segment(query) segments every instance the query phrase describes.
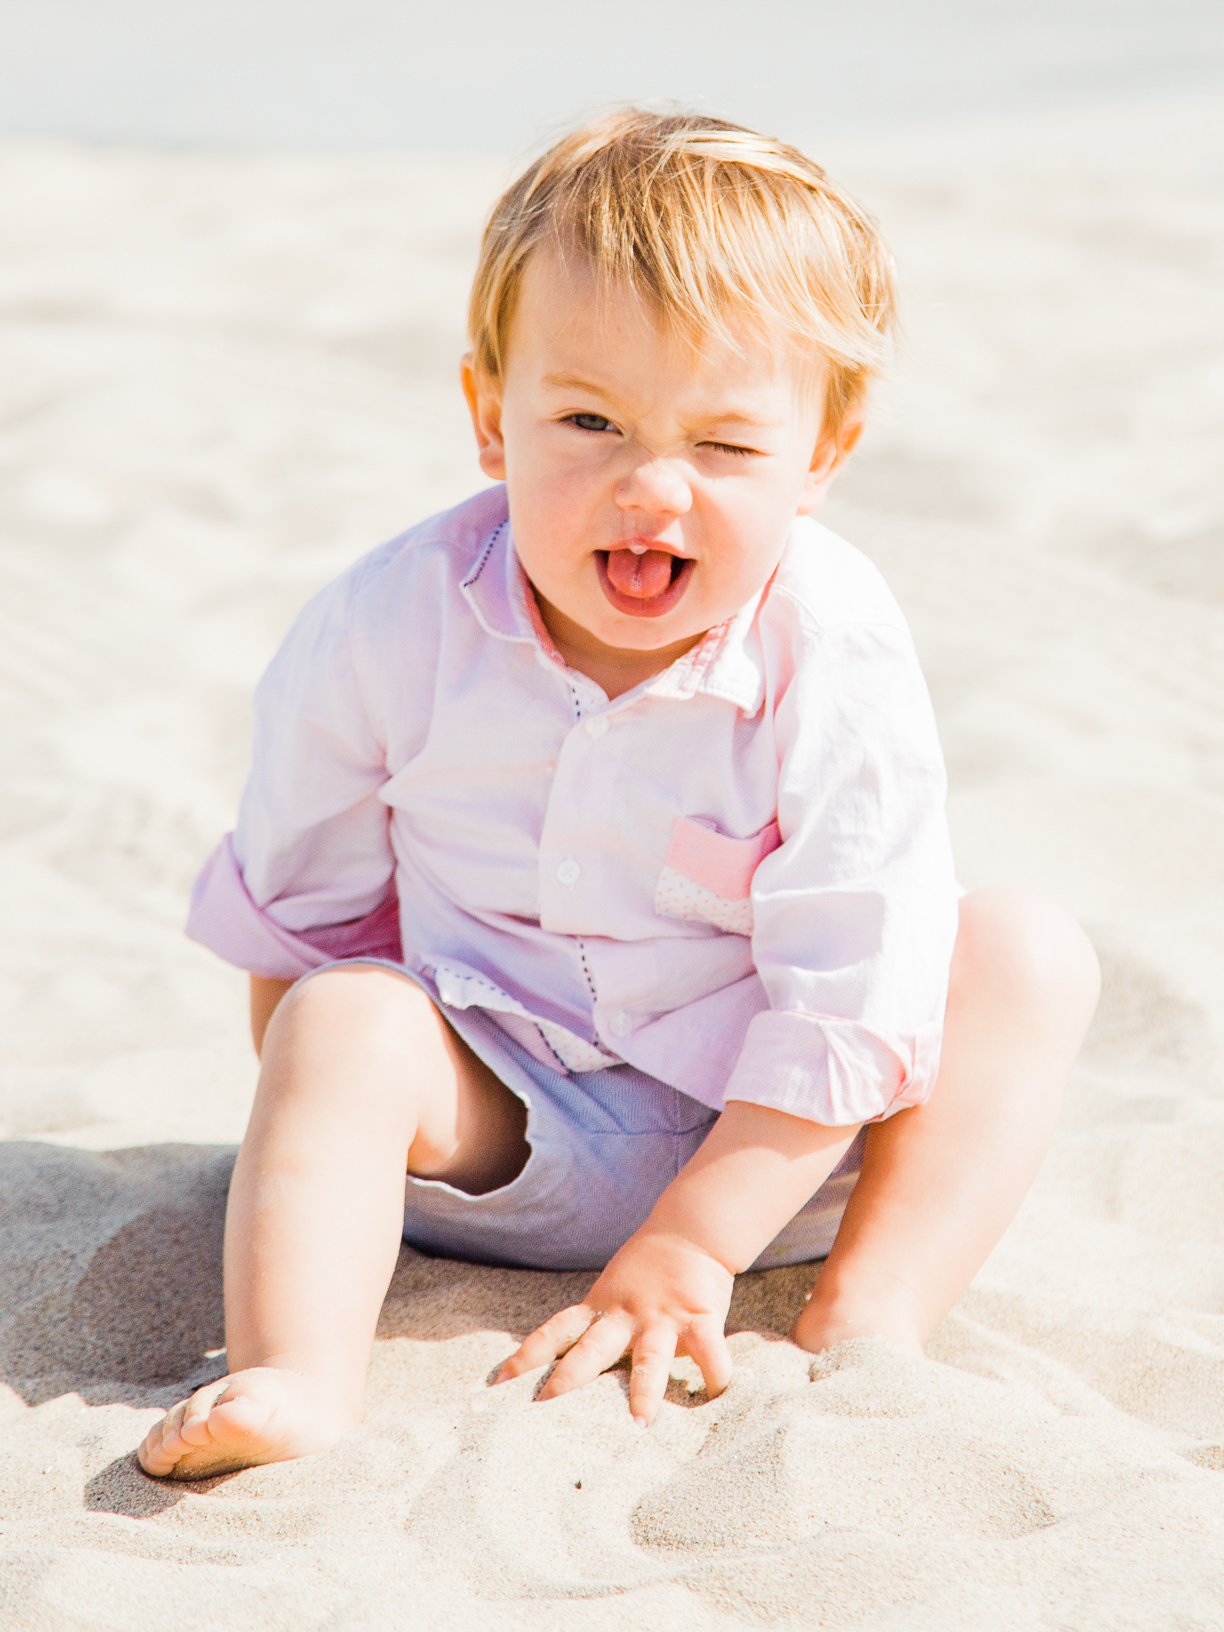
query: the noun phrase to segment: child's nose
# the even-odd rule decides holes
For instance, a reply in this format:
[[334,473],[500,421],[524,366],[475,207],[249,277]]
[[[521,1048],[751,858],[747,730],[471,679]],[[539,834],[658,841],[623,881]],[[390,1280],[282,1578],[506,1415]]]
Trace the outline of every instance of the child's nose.
[[623,509],[638,509],[653,514],[683,515],[692,507],[692,493],[684,473],[673,462],[655,459],[638,463],[619,483],[616,494],[617,501]]

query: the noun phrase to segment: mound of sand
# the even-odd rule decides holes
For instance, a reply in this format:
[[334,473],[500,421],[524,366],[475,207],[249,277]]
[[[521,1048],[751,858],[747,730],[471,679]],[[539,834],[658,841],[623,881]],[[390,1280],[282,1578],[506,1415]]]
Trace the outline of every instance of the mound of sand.
[[724,1398],[708,1403],[682,1366],[652,1431],[631,1429],[622,1371],[559,1403],[533,1404],[531,1377],[491,1392],[487,1380],[521,1334],[584,1291],[590,1277],[501,1271],[402,1255],[372,1361],[368,1420],[333,1455],[180,1487],[145,1480],[130,1454],[159,1409],[222,1368],[219,1249],[225,1185],[253,1084],[241,977],[180,936],[187,886],[233,809],[246,755],[249,688],[298,603],[354,555],[478,482],[453,371],[478,226],[503,167],[457,161],[244,159],[20,148],[0,152],[0,722],[4,730],[0,1073],[0,1619],[15,1632],[246,1629],[847,1628],[894,1632],[1206,1628],[1224,1625],[1224,578],[1224,501],[1213,477],[1224,425],[1220,119],[1189,106],[864,139],[829,161],[883,216],[908,280],[908,342],[897,380],[827,519],[878,558],[911,616],[931,679],[951,768],[953,826],[963,881],[1021,880],[1061,899],[1087,923],[1106,965],[1106,993],[1052,1154],[1018,1221],[919,1362],[868,1341],[811,1361],[784,1341],[809,1272],[742,1276],[732,1316],[738,1375]]

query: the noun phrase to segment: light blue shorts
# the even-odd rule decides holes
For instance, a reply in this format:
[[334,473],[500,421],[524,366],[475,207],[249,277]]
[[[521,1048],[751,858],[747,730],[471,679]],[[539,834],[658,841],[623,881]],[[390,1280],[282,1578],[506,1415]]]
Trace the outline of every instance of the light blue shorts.
[[[524,1052],[481,1008],[456,1009],[442,1004],[425,979],[402,965],[366,958],[405,975],[421,987],[468,1046],[526,1106],[529,1156],[521,1172],[507,1185],[482,1195],[471,1195],[441,1181],[408,1177],[403,1239],[429,1254],[492,1264],[548,1270],[600,1270],[648,1216],[658,1198],[702,1143],[719,1113],[628,1064],[566,1076]],[[754,1262],[755,1270],[811,1261],[828,1255],[862,1162],[862,1131],[827,1181]]]

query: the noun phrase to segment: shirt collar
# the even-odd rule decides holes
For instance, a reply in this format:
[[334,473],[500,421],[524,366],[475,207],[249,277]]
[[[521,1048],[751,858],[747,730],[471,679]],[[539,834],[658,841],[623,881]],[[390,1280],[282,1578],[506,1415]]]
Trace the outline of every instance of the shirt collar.
[[[764,586],[735,616],[708,631],[700,642],[645,686],[645,694],[683,699],[699,693],[727,699],[751,718],[760,709],[766,682],[755,627],[757,611],[769,585]],[[534,644],[548,661],[565,669],[565,663],[543,625],[534,596],[515,552],[508,515],[504,513],[484,541],[460,586],[481,627],[497,638]]]
[[460,588],[482,628],[489,634],[501,639],[531,642],[536,640],[527,606],[527,584],[513,546],[507,509],[503,508],[501,514],[479,548],[474,561],[461,582]]
[[651,695],[687,697],[697,693],[722,698],[732,703],[751,719],[758,712],[764,699],[765,676],[756,624],[758,610],[769,588],[768,583],[732,618],[710,630],[700,643],[653,680],[646,688]]

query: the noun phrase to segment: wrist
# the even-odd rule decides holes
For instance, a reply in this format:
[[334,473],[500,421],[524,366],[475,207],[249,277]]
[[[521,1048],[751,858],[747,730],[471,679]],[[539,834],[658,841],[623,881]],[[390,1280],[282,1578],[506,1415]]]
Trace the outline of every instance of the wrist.
[[743,1263],[744,1253],[737,1249],[737,1243],[727,1238],[727,1231],[702,1227],[702,1221],[691,1216],[689,1209],[677,1204],[678,1199],[665,1192],[647,1219],[630,1239],[644,1247],[654,1244],[677,1251],[696,1253],[713,1262],[732,1277],[746,1269],[752,1258]]

